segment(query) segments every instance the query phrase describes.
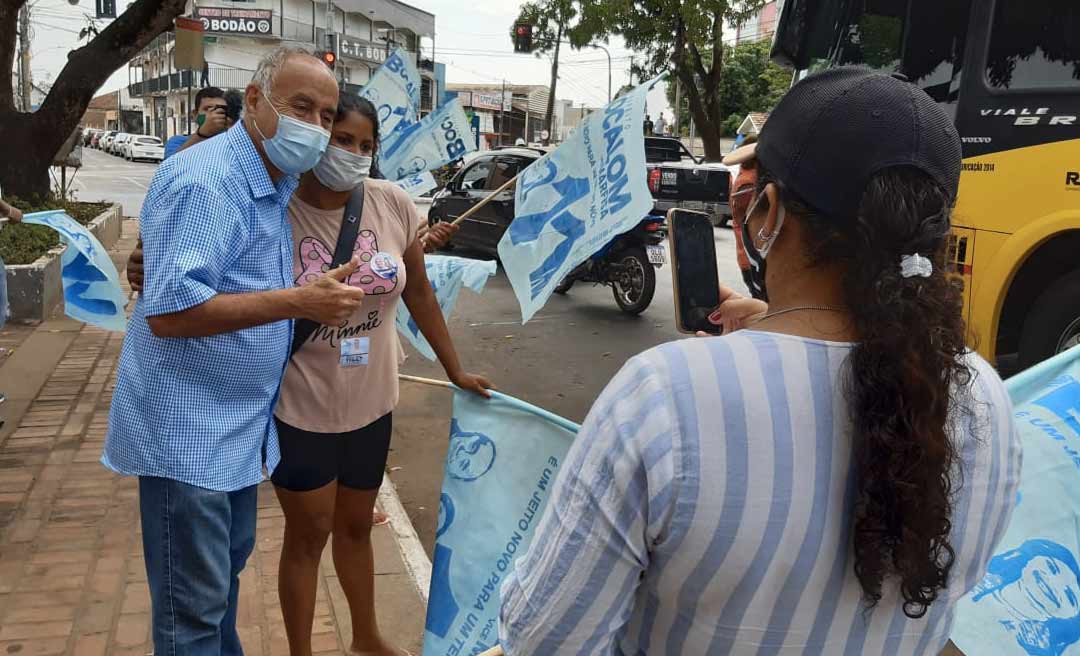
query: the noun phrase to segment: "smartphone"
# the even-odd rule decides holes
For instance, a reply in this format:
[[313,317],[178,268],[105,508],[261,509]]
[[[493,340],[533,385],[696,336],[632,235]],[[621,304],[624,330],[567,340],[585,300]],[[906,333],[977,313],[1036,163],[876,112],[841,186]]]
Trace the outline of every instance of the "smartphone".
[[690,210],[672,209],[667,214],[669,249],[673,264],[673,286],[677,329],[681,332],[691,334],[701,331],[713,334],[720,334],[721,328],[711,323],[707,318],[719,305],[720,293],[714,231],[710,217],[704,213]]

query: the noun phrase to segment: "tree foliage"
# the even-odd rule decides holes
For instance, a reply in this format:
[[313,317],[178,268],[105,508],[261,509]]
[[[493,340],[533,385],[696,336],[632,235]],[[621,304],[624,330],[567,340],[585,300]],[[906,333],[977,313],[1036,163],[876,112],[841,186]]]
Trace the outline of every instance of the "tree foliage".
[[[70,51],[66,65],[57,77],[40,107],[33,114],[16,111],[11,75],[0,75],[0,141],[8,153],[18,153],[17,157],[0,157],[0,185],[6,192],[25,197],[42,196],[48,193],[48,172],[53,157],[78,125],[90,101],[106,80],[161,33],[171,29],[174,18],[185,10],[185,0],[136,0],[117,18],[84,45]],[[26,0],[0,0],[0,70],[12,70],[15,53],[17,16]]]
[[721,125],[725,117],[720,99],[720,87],[726,66],[726,53],[723,41],[725,25],[742,24],[754,15],[764,5],[764,0],[581,0],[581,17],[577,30],[578,38],[603,38],[617,34],[621,36],[629,49],[644,53],[644,60],[634,66],[635,78],[646,79],[661,73],[670,73],[681,82],[684,95],[704,144],[706,160],[719,160],[722,156]]
[[[723,118],[721,133],[725,136],[733,135],[747,114],[751,112],[769,112],[791,85],[791,71],[780,66],[769,59],[771,47],[768,41],[763,40],[734,46],[725,46],[726,65],[718,88],[720,114]],[[683,132],[688,132],[690,115],[688,103],[685,96],[682,100],[683,107],[680,114]],[[668,84],[667,96],[670,106],[675,107],[675,84]]]

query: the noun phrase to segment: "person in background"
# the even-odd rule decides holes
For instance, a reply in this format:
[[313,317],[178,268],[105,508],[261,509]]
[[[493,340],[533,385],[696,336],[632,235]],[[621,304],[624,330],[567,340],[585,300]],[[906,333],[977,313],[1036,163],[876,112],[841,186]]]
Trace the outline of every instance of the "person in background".
[[660,136],[666,135],[667,125],[666,121],[664,116],[662,111],[655,123],[654,129],[656,134]]
[[164,159],[167,159],[178,152],[188,147],[206,140],[224,132],[228,128],[227,113],[228,107],[224,91],[216,87],[204,87],[195,95],[194,119],[198,127],[195,132],[189,135],[175,135],[167,140],[164,150]]
[[296,177],[316,165],[326,147],[338,104],[338,83],[322,62],[298,48],[281,47],[261,61],[245,93],[245,118],[221,138],[166,160],[157,170],[143,204],[140,219],[146,262],[143,290],[135,304],[122,347],[102,463],[117,474],[138,476],[143,548],[152,605],[154,653],[241,655],[236,619],[240,574],[254,545],[258,485],[280,460],[273,410],[288,357],[293,317],[334,325],[354,314],[364,292],[342,282],[358,268],[356,260],[319,276],[312,284],[294,288],[287,206],[297,185]]
[[225,90],[224,98],[226,103],[226,129],[230,128],[236,123],[240,121],[243,107],[243,93],[234,89]]
[[649,115],[646,114],[643,125],[644,136],[652,136],[654,129],[654,124]]
[[282,458],[271,479],[287,520],[279,572],[279,592],[291,656],[310,656],[319,562],[330,535],[335,568],[349,604],[352,624],[351,653],[402,654],[381,637],[375,617],[373,548],[371,538],[374,504],[382,482],[391,439],[393,410],[398,400],[398,340],[395,321],[398,302],[403,301],[438,356],[450,380],[460,388],[487,397],[488,380],[463,371],[425,269],[423,249],[416,232],[420,222],[414,202],[403,189],[388,181],[369,179],[370,166],[378,148],[378,113],[372,102],[343,91],[327,152],[312,171],[304,175],[288,210],[292,226],[295,285],[316,282],[332,258],[346,205],[356,188],[362,184],[365,195],[354,256],[364,263],[346,282],[365,291],[364,300],[345,321],[317,327],[295,350],[284,375],[275,417]]
[[760,290],[756,293],[752,283],[750,262],[743,247],[742,229],[746,213],[755,190],[757,178],[755,151],[756,135],[751,135],[745,138],[743,145],[723,158],[723,164],[737,169],[731,176],[729,204],[731,209],[732,225],[735,241],[736,258],[745,284],[753,297],[758,299]]
[[950,279],[948,243],[961,166],[961,141],[949,116],[925,93],[904,81],[863,68],[839,67],[806,78],[794,86],[775,108],[756,145],[758,181],[743,229],[745,247],[767,289],[768,312],[749,328],[721,337],[695,338],[660,346],[630,360],[600,395],[564,460],[532,542],[501,588],[500,642],[507,656],[530,654],[938,654],[949,640],[957,601],[977,585],[1009,522],[1016,500],[1022,454],[1008,393],[993,367],[966,347],[961,292]]

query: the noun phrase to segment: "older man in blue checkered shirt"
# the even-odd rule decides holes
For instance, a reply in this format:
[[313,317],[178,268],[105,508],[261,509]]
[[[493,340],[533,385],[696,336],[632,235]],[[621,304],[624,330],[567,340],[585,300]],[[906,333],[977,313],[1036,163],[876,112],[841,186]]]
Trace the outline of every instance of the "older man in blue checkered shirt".
[[324,324],[337,324],[357,308],[363,292],[340,283],[356,266],[355,261],[330,272],[312,286],[292,286],[291,235],[286,212],[299,173],[311,168],[325,149],[338,101],[338,85],[322,62],[299,50],[282,48],[263,60],[245,94],[245,118],[223,137],[190,148],[163,163],[153,180],[140,214],[145,263],[144,289],[131,318],[123,348],[102,463],[118,473],[138,476],[145,559],[152,602],[155,652],[159,654],[242,654],[235,626],[239,575],[255,543],[256,486],[280,459],[272,413],[289,350],[293,318],[308,318]]

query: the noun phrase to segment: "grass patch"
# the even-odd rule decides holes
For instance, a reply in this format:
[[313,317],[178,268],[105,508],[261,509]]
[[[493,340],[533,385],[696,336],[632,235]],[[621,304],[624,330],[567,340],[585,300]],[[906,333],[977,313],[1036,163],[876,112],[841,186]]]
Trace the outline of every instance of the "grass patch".
[[[0,232],[0,256],[6,265],[30,264],[59,244],[59,238],[56,232],[46,226],[13,224],[8,223]],[[32,201],[25,201],[15,198],[10,198],[6,201],[26,213],[62,209],[83,225],[87,225],[95,218],[108,209],[109,203],[99,203],[36,199]]]

